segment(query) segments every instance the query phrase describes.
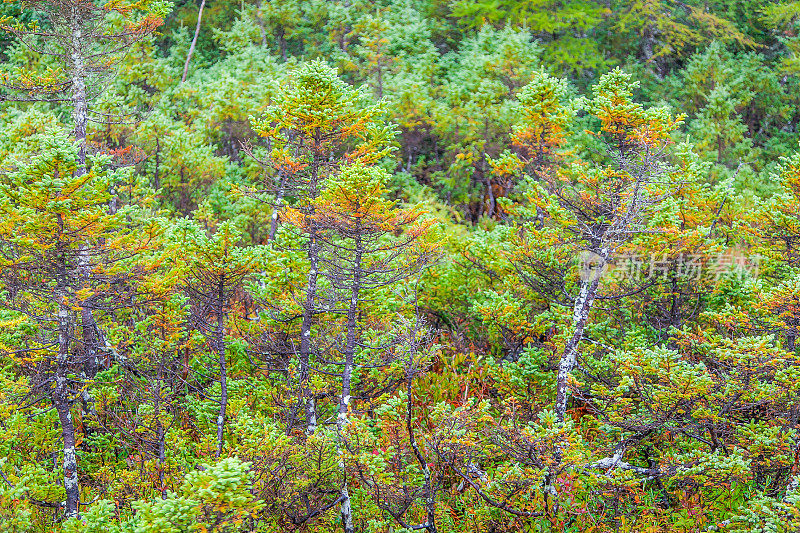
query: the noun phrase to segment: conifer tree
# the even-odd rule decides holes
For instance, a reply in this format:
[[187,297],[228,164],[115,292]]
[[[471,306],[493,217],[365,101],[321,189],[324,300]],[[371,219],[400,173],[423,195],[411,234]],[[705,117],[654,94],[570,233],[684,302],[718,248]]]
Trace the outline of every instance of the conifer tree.
[[565,142],[568,131],[572,126],[575,111],[569,100],[569,88],[565,80],[549,76],[543,70],[533,74],[533,79],[517,94],[521,105],[521,117],[514,126],[512,139],[521,157],[528,167],[526,172],[535,177],[549,172]]
[[507,146],[507,134],[516,117],[515,94],[534,77],[538,63],[539,50],[527,30],[495,30],[486,25],[458,51],[447,54],[442,61],[451,66],[444,89],[446,106],[436,107],[436,132],[443,140],[448,152],[442,171],[436,173],[438,184],[449,203],[463,205],[464,219],[476,222],[482,217],[499,217],[497,203],[499,188],[495,182],[490,161],[500,155]]
[[161,23],[169,8],[169,4],[160,0],[130,3],[122,2],[109,2],[101,5],[89,0],[23,0],[23,7],[44,14],[47,21],[43,28],[38,22],[28,22],[22,18],[5,17],[0,22],[0,28],[13,34],[28,47],[38,53],[55,58],[58,68],[43,72],[8,71],[3,73],[2,84],[11,94],[5,94],[3,99],[22,93],[22,99],[45,101],[64,101],[71,102],[75,138],[80,145],[78,172],[85,172],[87,126],[91,115],[90,102],[104,90],[118,63],[132,44],[153,32]]
[[66,491],[65,516],[77,516],[79,507],[78,466],[75,453],[76,435],[72,407],[88,385],[82,376],[98,372],[91,322],[82,321],[82,336],[76,324],[76,310],[112,310],[124,304],[123,293],[132,276],[125,266],[147,240],[148,232],[140,233],[141,241],[129,232],[127,218],[136,214],[131,208],[108,213],[109,189],[124,176],[103,169],[107,161],[94,159],[88,173],[79,171],[79,148],[62,134],[50,131],[27,139],[27,149],[6,160],[0,175],[0,272],[2,276],[3,305],[34,326],[26,343],[11,354],[29,359],[34,387],[23,405],[37,405],[44,401],[58,412],[63,446],[63,483]]
[[[90,0],[24,0],[21,7],[44,15],[46,22],[43,27],[37,20],[30,21],[21,16],[0,18],[0,29],[11,33],[27,47],[37,53],[55,59],[56,67],[39,72],[18,68],[0,72],[0,86],[6,89],[0,96],[0,100],[70,102],[73,122],[73,136],[79,146],[76,171],[78,177],[87,171],[87,128],[93,114],[90,104],[105,90],[115,72],[116,65],[122,60],[132,44],[154,32],[170,9],[170,4],[161,0],[148,0],[144,2],[110,2],[100,5]],[[86,330],[95,330],[98,344],[102,342],[102,334],[90,310],[83,309],[81,318]],[[101,122],[107,118],[98,113],[93,115]],[[112,195],[110,202],[113,208],[117,200]],[[93,357],[99,357],[95,350]]]
[[[618,248],[644,229],[647,218],[669,187],[670,176],[663,160],[663,148],[670,142],[668,135],[679,124],[662,109],[646,109],[631,100],[636,85],[626,73],[616,70],[604,76],[593,89],[593,97],[586,104],[587,111],[597,118],[601,125],[598,136],[607,146],[607,160],[599,165],[577,162],[542,175],[543,186],[539,191],[540,196],[539,207],[547,213],[549,226],[557,228],[555,233],[565,232],[562,237],[551,234],[551,240],[576,243],[582,251],[597,261],[596,270],[581,276],[578,294],[571,298],[573,311],[571,327],[560,360],[556,388],[555,413],[562,421],[566,411],[570,377],[591,311],[601,283],[601,273]],[[534,234],[547,239],[547,228]]]
[[288,40],[298,32],[298,28],[301,24],[304,14],[302,8],[302,3],[295,0],[281,1],[268,0],[259,3],[258,10],[260,14],[259,23],[262,34],[262,42],[268,43],[266,32],[268,28],[281,61],[287,62]]
[[[319,60],[304,65],[289,83],[277,93],[273,104],[264,116],[253,120],[253,129],[267,141],[268,156],[261,159],[268,177],[261,192],[270,193],[274,199],[270,236],[274,238],[279,218],[279,210],[286,199],[292,199],[292,210],[306,218],[300,222],[309,269],[305,286],[298,296],[302,310],[298,348],[299,384],[298,406],[305,403],[307,431],[314,432],[316,418],[314,400],[307,397],[307,382],[309,378],[309,364],[313,348],[312,329],[316,316],[322,311],[318,302],[318,278],[320,274],[319,240],[322,229],[316,222],[316,201],[321,191],[321,184],[344,163],[373,164],[389,153],[388,143],[392,136],[392,129],[381,120],[382,106],[369,103],[363,93],[346,85],[331,68]],[[295,422],[295,415],[291,413],[288,423],[289,429]]]
[[753,149],[751,140],[745,137],[746,127],[735,113],[735,104],[729,88],[724,85],[717,85],[707,96],[707,103],[700,111],[698,116],[690,125],[690,132],[695,136],[699,151],[710,153],[718,165],[726,164],[731,165],[732,161],[743,162],[750,158]]
[[[329,363],[341,368],[341,384],[337,413],[337,430],[340,437],[340,455],[345,447],[357,363],[356,356],[362,351],[380,350],[380,346],[372,346],[363,334],[370,325],[370,317],[364,314],[365,303],[379,290],[408,279],[423,267],[429,252],[424,245],[415,251],[411,246],[423,243],[421,239],[430,226],[430,221],[420,220],[421,213],[414,209],[400,209],[384,197],[388,175],[378,167],[367,167],[359,162],[345,167],[325,181],[314,211],[314,218],[310,223],[327,230],[319,234],[324,246],[322,273],[329,281],[338,301],[342,301],[345,321],[344,330],[328,356]],[[342,518],[346,533],[354,532],[352,511],[345,462],[342,455],[342,468],[345,475],[342,491]],[[394,239],[389,236],[401,232],[401,237]],[[372,365],[381,365],[381,361],[368,361]],[[296,223],[309,223],[300,217]]]
[[217,443],[215,457],[219,458],[222,452],[228,404],[228,385],[225,335],[226,331],[226,320],[230,311],[232,299],[241,286],[243,278],[252,270],[254,262],[252,251],[238,246],[241,234],[231,222],[219,224],[215,233],[209,237],[196,226],[188,223],[175,229],[181,236],[181,243],[189,254],[186,267],[185,291],[191,302],[192,312],[192,324],[208,339],[208,343],[216,354],[219,368],[218,379],[220,386],[219,408],[216,420],[216,435]]

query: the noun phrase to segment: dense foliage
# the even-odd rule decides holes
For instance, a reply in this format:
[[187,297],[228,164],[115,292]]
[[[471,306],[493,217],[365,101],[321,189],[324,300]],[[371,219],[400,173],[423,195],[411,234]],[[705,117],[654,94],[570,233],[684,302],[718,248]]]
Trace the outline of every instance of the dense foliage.
[[0,12],[0,532],[517,532],[794,532],[800,527],[800,2],[785,0],[379,0],[200,0],[5,0]]

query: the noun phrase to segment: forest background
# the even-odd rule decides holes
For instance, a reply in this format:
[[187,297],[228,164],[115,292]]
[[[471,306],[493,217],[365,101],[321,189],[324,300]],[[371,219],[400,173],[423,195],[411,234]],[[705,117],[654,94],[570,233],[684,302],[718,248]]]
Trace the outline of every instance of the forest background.
[[800,523],[800,150],[800,2],[756,0],[380,0],[140,1],[21,0],[0,5],[0,531],[129,532],[237,531],[382,532],[793,532]]

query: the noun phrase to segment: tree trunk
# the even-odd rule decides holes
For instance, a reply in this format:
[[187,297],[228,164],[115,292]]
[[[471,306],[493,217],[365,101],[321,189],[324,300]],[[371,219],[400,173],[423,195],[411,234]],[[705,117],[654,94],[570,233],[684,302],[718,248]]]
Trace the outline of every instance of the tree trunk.
[[62,430],[63,448],[63,481],[66,493],[65,512],[66,517],[78,517],[79,489],[77,473],[77,465],[75,449],[75,430],[70,410],[70,398],[67,381],[68,370],[67,365],[67,360],[69,356],[69,332],[70,328],[69,311],[66,305],[60,303],[58,312],[59,332],[59,358],[54,395],[54,403]]
[[[337,427],[340,439],[343,439],[344,431],[348,421],[348,414],[351,395],[351,383],[354,364],[354,356],[358,337],[357,332],[357,316],[359,304],[359,295],[361,287],[361,265],[363,250],[360,233],[360,224],[357,219],[354,233],[355,253],[350,299],[347,315],[347,330],[344,366],[342,376],[342,386],[337,419]],[[341,514],[345,533],[354,533],[351,503],[348,490],[347,476],[341,449],[344,443],[340,442],[338,446],[340,457],[340,467],[342,471],[344,480],[343,484]]]
[[199,7],[197,22],[196,27],[194,34],[187,56],[181,80],[181,83],[185,82],[187,77],[189,65],[195,49],[201,26],[202,16],[205,4],[205,0],[201,0],[201,3]]
[[[486,161],[486,154],[485,149],[482,149],[481,157],[478,164],[479,170],[484,178],[486,189],[487,200],[486,215],[488,218],[492,218],[495,213],[496,200],[492,186],[491,172],[488,171]],[[489,119],[485,115],[484,120],[484,139],[489,139]]]
[[[307,252],[310,268],[306,288],[306,300],[304,306],[301,327],[300,352],[299,362],[300,368],[299,398],[287,425],[287,434],[291,431],[299,405],[305,400],[306,420],[306,433],[311,436],[316,430],[316,405],[314,399],[309,393],[308,388],[311,348],[311,330],[315,314],[317,291],[319,258],[317,230],[313,219],[314,211],[312,207],[305,218],[308,227],[309,237]],[[308,192],[308,197],[313,200],[317,195],[317,182],[319,175],[320,146],[321,142],[319,138],[314,138],[313,152],[312,174]]]
[[[84,37],[82,29],[83,21],[77,8],[73,6],[71,14],[71,44],[69,54],[73,109],[74,135],[78,145],[78,158],[75,176],[80,177],[86,174],[88,103],[86,83],[87,72],[84,54]],[[81,322],[83,341],[86,357],[84,369],[87,378],[94,379],[101,362],[100,349],[102,337],[90,307],[81,305]],[[86,280],[89,276],[89,269],[84,252],[80,258],[81,276]],[[93,400],[88,391],[84,390],[83,397],[86,404],[90,405]],[[72,454],[74,467],[74,427],[70,418],[69,423],[71,428],[73,445]],[[65,407],[69,416],[69,402]],[[65,449],[65,476],[66,474],[66,447]],[[77,491],[77,477],[75,477],[75,486]],[[77,515],[77,503],[74,511]],[[58,412],[61,420],[62,413]]]
[[383,98],[383,73],[382,62],[380,58],[376,62],[377,74],[377,98],[379,99]]
[[663,78],[663,73],[661,68],[657,59],[654,59],[654,47],[657,43],[656,36],[657,31],[652,21],[648,21],[642,32],[641,52],[644,62],[660,79]]
[[100,353],[100,344],[98,336],[98,328],[94,319],[91,309],[84,305],[81,309],[82,342],[86,353],[86,359],[84,363],[84,368],[87,378],[91,379],[95,377],[101,364]]
[[[101,349],[102,341],[101,333],[93,315],[92,308],[85,303],[81,307],[81,322],[83,347],[86,355],[86,359],[84,363],[84,367],[87,378],[92,379],[95,377],[102,363]],[[88,289],[91,275],[91,267],[86,246],[82,244],[78,260],[78,265],[84,288]]]
[[787,324],[789,327],[785,329],[786,349],[789,352],[795,352],[796,348],[797,335],[798,329],[798,319],[793,317],[788,320]]
[[164,471],[165,465],[165,433],[161,418],[161,414],[162,410],[161,406],[163,375],[163,363],[159,362],[156,375],[155,407],[156,429],[158,460],[158,467],[159,489],[162,500],[167,499],[167,494],[165,482],[165,475]]
[[270,229],[268,237],[269,241],[274,241],[278,227],[278,214],[279,210],[282,205],[285,183],[283,170],[281,169],[278,173],[278,189],[276,193],[276,197],[275,206],[271,218]]
[[[68,380],[69,370],[69,356],[72,328],[71,311],[67,299],[67,260],[60,241],[57,247],[60,256],[56,274],[56,285],[55,297],[57,301],[58,351],[56,365],[55,388],[53,392],[53,403],[58,415],[62,431],[63,447],[63,480],[66,493],[65,512],[66,517],[78,517],[79,492],[75,446],[75,430],[70,411],[71,401]],[[58,214],[59,229],[63,232],[63,218]]]
[[62,375],[57,380],[55,406],[62,430],[63,446],[63,469],[64,485],[66,493],[65,512],[66,517],[79,517],[78,507],[79,501],[79,489],[77,473],[77,465],[75,449],[75,430],[70,411],[70,403],[66,389],[66,377]]
[[166,461],[165,456],[165,434],[163,426],[159,417],[157,424],[158,453],[159,473],[159,490],[162,500],[166,500],[168,498],[165,481],[165,474],[164,470]]
[[160,189],[160,168],[159,170],[160,162],[160,140],[158,136],[156,136],[156,143],[155,162],[154,177],[153,186],[156,192]]
[[277,29],[277,37],[281,62],[285,63],[287,56],[287,44],[285,36],[285,26],[279,25]]
[[565,416],[569,391],[569,378],[576,363],[578,346],[582,339],[588,316],[594,302],[599,284],[599,277],[596,279],[582,280],[579,294],[574,302],[573,323],[573,334],[566,344],[559,364],[557,380],[557,393],[555,411],[559,422],[563,422]]
[[307,256],[310,266],[306,289],[306,295],[301,326],[300,352],[299,362],[300,368],[298,401],[287,425],[287,432],[291,431],[299,406],[305,402],[306,420],[306,432],[310,435],[316,431],[316,406],[313,398],[308,392],[309,371],[311,348],[311,330],[315,314],[315,309],[318,278],[318,246],[316,232],[312,227],[310,232]]
[[257,24],[259,28],[261,39],[261,46],[266,49],[267,46],[267,38],[266,31],[263,19],[261,15],[262,4],[260,0],[256,3],[256,8],[255,19]]
[[73,118],[75,125],[74,136],[79,145],[77,176],[82,176],[86,171],[86,155],[87,151],[86,138],[88,115],[86,88],[86,69],[84,58],[82,27],[82,21],[77,8],[73,6],[71,25],[71,47],[70,54],[73,109]]
[[215,458],[219,458],[222,450],[228,398],[226,367],[224,332],[224,287],[225,279],[222,275],[219,280],[217,300],[217,322],[215,334],[215,343],[218,354],[218,358],[220,369],[220,384],[221,390],[219,412],[217,419],[217,447]]
[[642,34],[641,51],[643,60],[646,64],[650,62],[654,56],[654,52],[653,48],[655,43],[655,36],[652,24],[648,23],[644,28]]
[[[78,145],[78,163],[74,174],[78,177],[83,176],[86,172],[88,104],[86,89],[86,67],[84,57],[84,39],[80,14],[77,9],[73,6],[71,21],[71,43],[70,56],[71,76],[74,129],[74,135]],[[99,352],[100,340],[98,334],[99,330],[94,319],[92,311],[83,305],[81,311],[81,321],[83,330],[84,344],[87,353],[86,370],[87,378],[92,379],[96,375],[99,360]],[[82,272],[86,265],[82,264]],[[87,277],[85,270],[82,274]]]
[[491,175],[488,173],[484,173],[486,186],[487,196],[487,201],[486,216],[491,219],[495,213],[495,208],[496,200],[494,196],[494,192],[492,188]]

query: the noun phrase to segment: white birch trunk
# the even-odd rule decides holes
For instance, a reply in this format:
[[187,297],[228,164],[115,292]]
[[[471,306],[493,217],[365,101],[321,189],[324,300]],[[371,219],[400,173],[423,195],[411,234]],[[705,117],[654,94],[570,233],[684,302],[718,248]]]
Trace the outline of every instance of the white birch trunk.
[[205,4],[205,0],[202,0],[199,7],[198,16],[196,27],[194,34],[187,56],[181,80],[181,83],[185,82],[187,77],[190,62],[194,52],[199,34],[201,25],[202,16]]

